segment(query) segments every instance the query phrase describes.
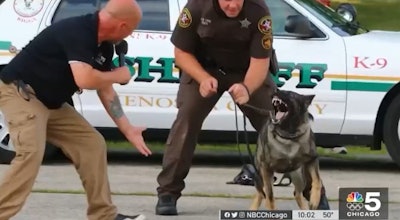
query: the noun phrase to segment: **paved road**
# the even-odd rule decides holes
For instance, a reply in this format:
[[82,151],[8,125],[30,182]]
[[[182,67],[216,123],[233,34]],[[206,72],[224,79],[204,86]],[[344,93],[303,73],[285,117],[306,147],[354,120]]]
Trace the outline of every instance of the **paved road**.
[[[142,213],[146,215],[148,219],[168,219],[172,220],[179,219],[207,220],[218,219],[219,209],[247,209],[251,201],[250,197],[254,192],[254,188],[250,186],[230,185],[225,183],[231,180],[240,171],[240,162],[235,158],[224,158],[205,155],[196,157],[193,167],[187,179],[187,187],[184,192],[184,196],[178,201],[178,208],[181,215],[177,217],[160,217],[154,215],[154,207],[156,203],[155,190],[157,185],[155,179],[160,169],[160,155],[156,155],[151,159],[146,159],[130,154],[118,154],[110,156],[109,172],[112,190],[115,194],[113,198],[120,211],[127,214]],[[70,164],[64,161],[60,161],[43,165],[34,187],[34,191],[29,198],[21,213],[12,219],[19,220],[74,220],[85,219],[86,200],[83,194],[72,194],[67,192],[79,192],[83,190],[79,178],[74,169]],[[322,177],[327,188],[327,193],[333,209],[338,209],[338,187],[389,187],[389,199],[390,219],[400,219],[400,182],[399,169],[386,157],[377,157],[366,160],[353,162],[334,159],[321,159],[321,166]],[[276,196],[278,209],[297,209],[296,204],[292,197],[292,187],[275,187],[274,191]],[[0,176],[8,166],[0,165]],[[65,193],[42,193],[45,191],[53,191]]]

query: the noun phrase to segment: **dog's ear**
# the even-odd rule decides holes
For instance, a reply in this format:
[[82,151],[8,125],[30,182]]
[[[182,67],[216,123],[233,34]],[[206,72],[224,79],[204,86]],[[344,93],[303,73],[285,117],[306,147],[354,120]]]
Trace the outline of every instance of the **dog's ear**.
[[304,95],[303,97],[305,101],[305,105],[308,106],[311,104],[313,99],[314,99],[315,95]]

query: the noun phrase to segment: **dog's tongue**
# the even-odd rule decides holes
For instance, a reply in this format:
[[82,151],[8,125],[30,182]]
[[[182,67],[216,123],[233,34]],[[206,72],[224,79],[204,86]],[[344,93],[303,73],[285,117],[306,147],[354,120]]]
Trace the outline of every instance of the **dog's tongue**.
[[276,114],[276,119],[278,120],[282,119],[285,114],[285,112],[278,111]]

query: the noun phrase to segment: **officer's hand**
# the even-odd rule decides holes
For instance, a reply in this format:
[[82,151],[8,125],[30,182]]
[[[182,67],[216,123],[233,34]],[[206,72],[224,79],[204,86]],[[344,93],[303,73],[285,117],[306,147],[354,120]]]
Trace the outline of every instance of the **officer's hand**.
[[250,95],[247,90],[244,84],[242,83],[236,83],[231,86],[228,91],[231,95],[236,103],[240,105],[244,104],[248,102],[250,98]]
[[147,147],[144,141],[144,139],[142,135],[142,132],[147,129],[143,127],[139,127],[131,126],[132,127],[128,128],[126,132],[124,133],[129,142],[135,146],[139,152],[145,156],[148,156],[152,154],[151,150]]
[[128,67],[126,66],[122,66],[124,67],[119,67],[113,70],[114,74],[116,75],[115,82],[118,83],[122,84],[126,84],[130,81],[131,77],[132,77]]
[[202,97],[207,98],[205,97],[209,97],[217,93],[218,83],[218,82],[215,78],[210,76],[210,77],[207,78],[200,82],[199,91]]

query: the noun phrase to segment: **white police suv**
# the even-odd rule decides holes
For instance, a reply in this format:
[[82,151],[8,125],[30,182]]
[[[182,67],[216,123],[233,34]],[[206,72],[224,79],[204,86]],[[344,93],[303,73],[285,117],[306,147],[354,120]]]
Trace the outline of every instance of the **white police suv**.
[[[266,0],[272,14],[274,39],[274,46],[277,52],[280,70],[273,78],[280,88],[296,91],[300,93],[317,95],[309,109],[315,119],[314,130],[317,134],[317,143],[322,146],[331,146],[348,144],[365,145],[375,149],[380,149],[383,141],[392,157],[400,166],[400,85],[400,58],[397,52],[400,48],[400,32],[368,30],[358,26],[356,22],[348,22],[331,9],[313,0]],[[143,11],[143,19],[138,29],[127,38],[129,46],[126,62],[134,73],[134,77],[128,85],[115,85],[125,112],[133,123],[147,126],[149,131],[146,135],[148,140],[159,137],[165,137],[176,115],[175,99],[179,81],[179,71],[174,64],[173,47],[169,40],[180,13],[187,0],[137,0]],[[25,44],[46,27],[61,19],[92,12],[100,8],[107,0],[0,0],[0,68],[5,66]],[[235,131],[234,104],[227,93],[217,104],[203,125],[204,137],[210,140],[223,131],[225,135],[216,136],[233,140]],[[113,122],[107,115],[94,91],[85,91],[81,94],[73,97],[74,106],[87,120],[100,130],[116,130]],[[0,116],[0,162],[9,162],[12,157],[13,146],[8,139],[7,126]]]

